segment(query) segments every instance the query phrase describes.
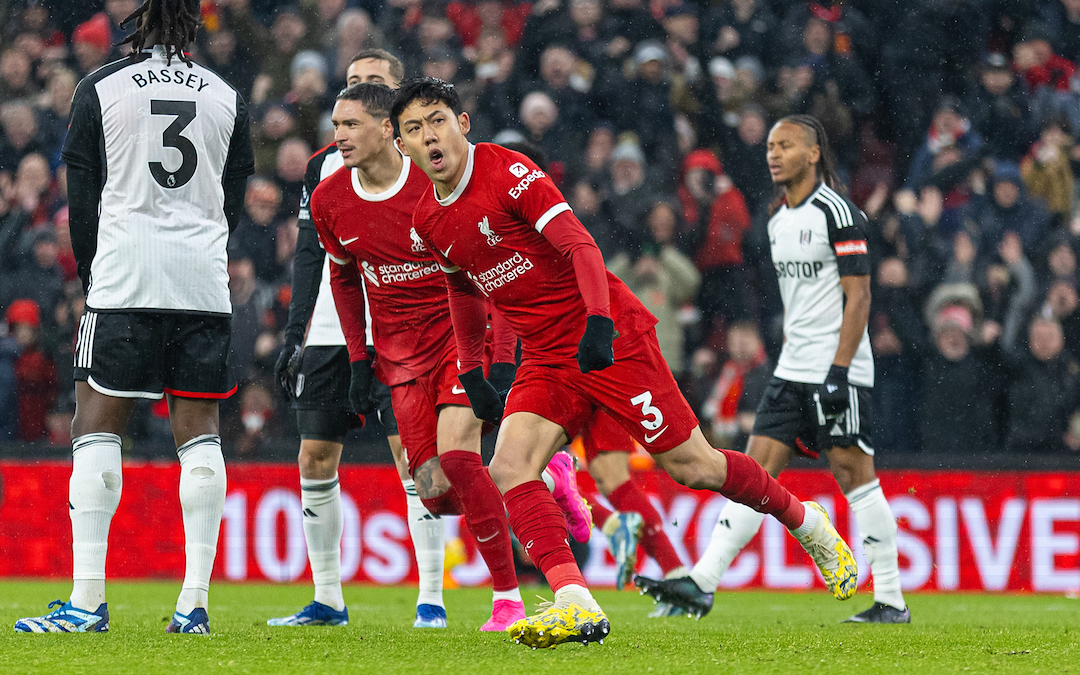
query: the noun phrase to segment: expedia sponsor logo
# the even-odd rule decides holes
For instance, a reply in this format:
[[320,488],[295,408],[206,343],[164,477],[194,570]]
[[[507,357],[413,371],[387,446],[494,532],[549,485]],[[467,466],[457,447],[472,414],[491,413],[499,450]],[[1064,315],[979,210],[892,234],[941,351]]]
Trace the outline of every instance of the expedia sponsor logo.
[[779,278],[793,278],[797,279],[804,278],[817,278],[820,272],[823,267],[823,263],[819,261],[779,261],[774,263],[775,270]]
[[519,251],[514,256],[483,272],[473,277],[474,282],[484,293],[489,293],[520,277],[535,266],[530,259],[523,257]]
[[374,286],[378,287],[384,284],[392,284],[410,282],[418,280],[439,271],[439,265],[434,262],[410,262],[399,264],[374,266],[364,260],[362,266],[365,276]]
[[519,162],[514,164],[509,167],[509,172],[516,177],[521,178],[527,174],[529,170],[524,164]]
[[519,183],[508,191],[508,194],[515,200],[519,198],[524,192],[528,190],[531,184],[537,180],[546,176],[544,172],[538,169],[536,169],[522,178]]

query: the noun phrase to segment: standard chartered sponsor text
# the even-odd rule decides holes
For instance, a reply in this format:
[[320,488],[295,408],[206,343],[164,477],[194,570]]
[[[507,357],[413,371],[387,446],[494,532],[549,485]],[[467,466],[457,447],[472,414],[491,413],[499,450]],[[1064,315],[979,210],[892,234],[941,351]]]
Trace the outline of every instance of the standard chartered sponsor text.
[[514,256],[483,272],[478,275],[475,282],[486,294],[516,279],[532,269],[534,265],[530,259],[522,256],[521,252],[516,252]]
[[434,262],[409,262],[401,264],[385,265],[379,265],[377,269],[381,283],[397,283],[417,280],[439,271],[439,265]]

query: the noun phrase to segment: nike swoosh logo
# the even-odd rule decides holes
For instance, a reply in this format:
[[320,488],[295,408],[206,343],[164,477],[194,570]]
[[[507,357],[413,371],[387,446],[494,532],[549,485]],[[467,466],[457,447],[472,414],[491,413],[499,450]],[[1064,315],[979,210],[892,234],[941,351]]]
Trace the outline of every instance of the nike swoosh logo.
[[667,430],[668,426],[666,426],[661,429],[651,436],[647,435],[643,436],[646,443],[652,443],[661,435]]
[[452,387],[452,394],[457,395],[463,394],[465,393],[465,389],[456,385]]
[[346,246],[358,240],[360,238],[358,237],[354,237],[350,239],[346,240],[342,240],[339,236],[339,241],[342,246]]
[[453,244],[452,244],[444,251],[442,251],[442,255],[445,257],[449,258],[449,254],[453,246]]
[[486,543],[486,542],[491,540],[496,537],[498,534],[497,532],[486,538],[477,538],[477,542],[480,543]]

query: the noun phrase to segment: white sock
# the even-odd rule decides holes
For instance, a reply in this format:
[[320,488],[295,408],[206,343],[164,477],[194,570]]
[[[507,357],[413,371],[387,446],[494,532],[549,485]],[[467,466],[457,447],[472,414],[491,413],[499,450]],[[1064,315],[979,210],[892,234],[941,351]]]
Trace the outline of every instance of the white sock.
[[186,616],[196,607],[207,608],[209,583],[214,561],[226,494],[226,473],[219,435],[206,434],[195,437],[177,449],[180,465],[179,495],[182,509],[185,536],[186,572],[176,611]]
[[73,543],[73,588],[70,601],[73,606],[93,612],[105,601],[104,586],[109,527],[120,500],[122,489],[121,440],[119,436],[109,433],[90,433],[74,439],[72,472],[69,483],[69,515],[72,523]]
[[555,605],[574,603],[589,611],[600,611],[600,607],[586,587],[576,584],[569,584],[559,589],[555,594]]
[[310,479],[300,478],[303,525],[315,591],[314,600],[340,612],[345,606],[341,584],[340,564],[343,521],[339,480],[337,474],[331,479]]
[[545,468],[541,474],[541,478],[550,492],[553,492],[555,488],[555,482],[553,477],[549,474],[548,469]]
[[814,508],[807,507],[805,510],[804,521],[800,526],[790,531],[795,537],[804,537],[810,534],[821,520],[821,514]]
[[503,591],[493,591],[493,602],[500,600],[509,600],[515,602],[523,602],[520,593],[519,588],[515,587],[514,589]]
[[863,541],[864,552],[871,567],[874,589],[874,600],[902,610],[906,605],[900,588],[897,542],[897,527],[895,518],[877,479],[870,483],[859,487],[845,495],[856,518]]
[[690,572],[690,576],[704,592],[715,592],[723,575],[739,552],[746,546],[760,528],[765,515],[740,503],[729,501],[723,508],[711,535],[707,548]]
[[409,479],[402,481],[407,503],[407,520],[417,562],[419,581],[419,591],[416,605],[427,604],[443,606],[442,583],[444,568],[444,550],[445,530],[443,522],[439,516],[430,513],[417,494],[414,481]]

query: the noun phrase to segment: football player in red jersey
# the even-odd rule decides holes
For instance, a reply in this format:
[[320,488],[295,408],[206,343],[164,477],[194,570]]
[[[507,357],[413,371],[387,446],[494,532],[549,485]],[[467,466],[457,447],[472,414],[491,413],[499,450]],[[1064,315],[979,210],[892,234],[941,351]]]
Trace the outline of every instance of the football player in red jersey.
[[[622,282],[605,270],[601,253],[550,178],[525,156],[493,144],[469,144],[470,121],[453,86],[437,79],[423,78],[406,82],[395,96],[390,115],[400,146],[434,183],[417,205],[412,224],[444,270],[458,350],[459,378],[478,417],[494,421],[505,414],[489,471],[503,495],[514,532],[556,593],[553,605],[512,625],[508,631],[518,642],[535,647],[602,640],[609,630],[609,622],[589,591],[567,545],[565,521],[539,475],[556,450],[574,436],[596,408],[604,410],[646,448],[676,481],[693,488],[711,489],[781,520],[815,560],[834,596],[844,600],[854,593],[858,575],[851,551],[816,503],[801,503],[751,459],[740,453],[711,448],[658,350],[653,318]],[[522,361],[505,406],[482,372],[485,327],[485,296],[506,319],[522,342]]]
[[[311,215],[331,262],[331,287],[349,352],[352,373],[349,398],[357,412],[368,415],[375,407],[370,395],[374,374],[389,387],[403,447],[418,493],[428,510],[437,515],[462,514],[492,575],[494,598],[492,617],[481,630],[500,631],[525,614],[518,589],[506,516],[500,495],[480,460],[481,421],[475,416],[457,379],[456,356],[446,292],[438,266],[410,225],[412,213],[421,194],[431,190],[429,179],[394,148],[388,114],[393,90],[379,84],[360,83],[340,93],[332,114],[336,143],[346,166],[321,182],[310,197]],[[365,304],[361,278],[365,280],[377,355],[372,365],[365,344]]]

